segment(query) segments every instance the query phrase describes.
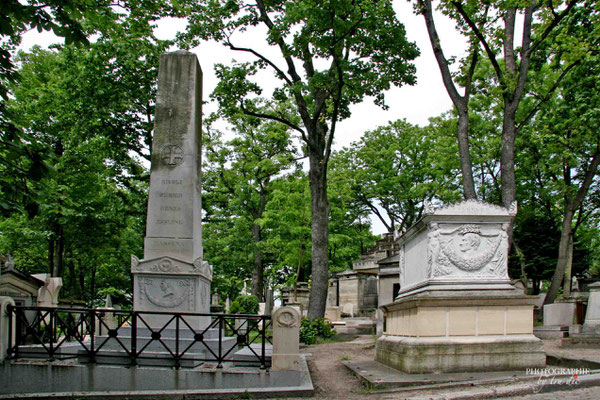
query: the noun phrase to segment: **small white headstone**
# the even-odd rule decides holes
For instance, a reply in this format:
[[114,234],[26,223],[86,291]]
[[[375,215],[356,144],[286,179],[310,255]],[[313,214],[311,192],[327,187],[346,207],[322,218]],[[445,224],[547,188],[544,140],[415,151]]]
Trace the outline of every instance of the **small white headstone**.
[[551,304],[547,304],[543,306],[543,320],[545,326],[568,326],[573,325],[573,321],[575,310],[575,303],[555,303]]
[[351,303],[345,303],[342,308],[342,313],[345,314],[349,315],[350,317],[354,317],[354,305]]
[[275,309],[272,316],[273,332],[273,343],[272,370],[300,370],[301,367],[299,349],[300,314],[297,308],[284,306]]

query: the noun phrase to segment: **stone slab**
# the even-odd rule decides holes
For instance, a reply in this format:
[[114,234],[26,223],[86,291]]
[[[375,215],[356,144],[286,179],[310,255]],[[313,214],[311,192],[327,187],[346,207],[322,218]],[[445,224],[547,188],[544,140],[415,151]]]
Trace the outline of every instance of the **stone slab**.
[[[246,366],[260,367],[260,361],[257,355],[260,355],[262,351],[262,344],[258,343],[254,343],[249,346],[247,346],[240,350],[235,353],[232,358],[233,362],[235,366],[243,367]],[[273,346],[267,342],[265,345],[265,357],[268,364],[270,364],[273,352]]]
[[[443,385],[447,387],[438,387],[433,394],[431,388],[425,387],[413,388],[417,390],[424,389],[426,392],[416,396],[412,395],[409,397],[413,400],[478,400],[502,398],[520,399],[521,398],[544,399],[566,398],[571,399],[593,398],[594,394],[590,397],[586,397],[586,394],[590,393],[587,388],[600,385],[600,374],[589,374],[577,378],[577,384],[573,384],[571,376],[564,376],[557,378],[550,385],[548,382],[542,383],[537,380],[523,382],[492,384],[495,382],[474,382],[470,385],[475,387],[458,391],[447,392],[448,385]],[[402,389],[403,392],[407,392],[412,389]],[[595,392],[597,398],[598,389]],[[394,390],[395,393],[400,390]]]
[[400,291],[397,297],[409,296],[424,288],[452,286],[465,287],[472,285],[483,289],[502,288],[510,288],[510,280],[507,273],[508,239],[507,230],[516,213],[516,204],[509,209],[473,200],[469,200],[439,208],[427,206],[423,218],[405,232],[396,238],[396,243],[399,247],[399,275]]
[[540,327],[534,327],[533,334],[537,337],[541,339],[559,339],[564,338],[568,336],[568,326],[542,326]]
[[192,370],[166,368],[134,367],[129,368],[97,365],[87,366],[39,362],[8,362],[0,365],[0,399],[53,398],[161,398],[205,398],[210,399],[239,397],[244,396],[278,398],[296,396],[312,396],[314,391],[306,360],[302,357],[300,371],[270,371],[266,373],[255,368],[242,368],[226,366],[221,370],[207,364]]
[[596,349],[600,348],[600,335],[592,334],[573,334],[568,336],[570,338],[566,338],[561,341],[561,346],[566,347],[572,346],[575,347],[591,347]]
[[600,331],[600,282],[595,282],[589,286],[590,293],[586,313],[585,320],[583,328],[584,332],[593,332],[596,334],[600,335],[597,331]]
[[373,360],[364,362],[354,361],[342,361],[342,363],[370,388],[376,389],[404,387],[412,387],[422,385],[437,385],[447,383],[451,383],[468,385],[475,381],[502,382],[509,382],[519,378],[526,379],[527,377],[524,370],[505,371],[479,372],[440,373],[434,374],[429,373],[421,374],[409,374],[390,367]]
[[152,143],[151,178],[149,196],[146,238],[154,239],[145,250],[144,259],[164,256],[171,252],[186,261],[191,262],[202,256],[201,231],[201,185],[200,176],[201,154],[202,72],[194,53],[182,51],[161,55],[159,71],[154,134]]
[[547,304],[543,306],[543,318],[544,326],[569,326],[574,324],[573,320],[575,313],[575,303],[555,303],[551,304]]

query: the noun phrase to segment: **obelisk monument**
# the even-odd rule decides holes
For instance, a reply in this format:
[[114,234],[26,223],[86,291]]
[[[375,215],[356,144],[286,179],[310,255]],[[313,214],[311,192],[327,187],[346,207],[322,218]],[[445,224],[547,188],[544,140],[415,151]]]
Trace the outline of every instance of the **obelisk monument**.
[[[134,279],[134,311],[186,312],[209,313],[210,283],[212,279],[212,269],[203,259],[201,228],[201,154],[202,72],[195,54],[185,51],[177,51],[162,55],[160,60],[154,131],[151,155],[151,174],[143,261],[132,255],[131,269]],[[168,318],[156,315],[142,314],[142,318],[153,327],[161,328]],[[200,328],[207,318],[187,319]]]

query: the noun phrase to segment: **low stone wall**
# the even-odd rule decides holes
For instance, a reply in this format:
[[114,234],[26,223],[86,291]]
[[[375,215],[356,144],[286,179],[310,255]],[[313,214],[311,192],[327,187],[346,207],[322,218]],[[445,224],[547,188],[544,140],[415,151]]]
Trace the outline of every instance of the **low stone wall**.
[[301,359],[298,371],[277,370],[266,373],[258,369],[238,368],[188,370],[182,369],[108,366],[88,364],[80,365],[40,362],[6,362],[0,366],[0,397],[19,394],[19,398],[40,397],[59,397],[64,398],[94,396],[98,398],[109,398],[114,397],[123,398],[142,395],[162,397],[172,394],[202,396],[209,398],[220,398],[224,395],[251,393],[281,393],[301,395],[312,394],[313,389],[305,359]]

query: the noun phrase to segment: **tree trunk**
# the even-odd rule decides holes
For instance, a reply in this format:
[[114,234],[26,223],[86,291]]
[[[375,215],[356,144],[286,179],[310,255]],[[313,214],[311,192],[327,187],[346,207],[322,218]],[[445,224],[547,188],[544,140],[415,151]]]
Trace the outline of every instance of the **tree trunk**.
[[517,257],[519,261],[521,273],[520,279],[527,289],[528,279],[526,272],[526,266],[525,257],[523,251],[522,251],[513,237],[512,240],[512,245],[516,253]]
[[54,237],[51,236],[48,241],[48,272],[49,272],[51,276],[55,276],[54,273],[54,255],[55,241]]
[[73,260],[72,259],[68,262],[68,266],[70,278],[70,285],[72,292],[73,296],[75,296],[78,291],[78,287],[77,278],[75,270],[75,265]]
[[468,104],[463,107],[458,107],[458,139],[459,153],[463,185],[463,194],[465,199],[477,199],[476,195],[472,170],[472,165],[469,148],[468,127],[469,123]]
[[516,107],[505,103],[505,109],[503,121],[501,144],[501,177],[502,199],[502,203],[505,208],[509,209],[516,199],[516,186],[514,162],[514,147],[516,130],[515,119],[515,115]]
[[64,232],[63,228],[59,223],[55,223],[53,227],[53,239],[50,240],[49,245],[49,267],[50,273],[52,277],[62,277],[64,272]]
[[422,12],[434,54],[440,70],[443,82],[447,92],[458,112],[458,131],[457,133],[463,183],[463,194],[466,199],[476,199],[476,194],[475,189],[469,148],[468,127],[469,120],[468,109],[468,105],[471,81],[477,61],[477,53],[474,49],[472,64],[466,80],[465,96],[461,96],[458,92],[453,80],[448,61],[443,52],[433,16],[431,0],[421,0]]
[[329,233],[328,229],[329,211],[329,204],[327,196],[327,161],[321,152],[309,146],[309,157],[310,169],[309,173],[311,194],[312,222],[311,236],[312,240],[312,281],[309,302],[308,318],[311,320],[324,317],[326,306],[329,273],[328,268],[328,245]]
[[563,281],[568,260],[569,237],[571,237],[572,225],[572,220],[574,216],[574,212],[572,210],[568,209],[563,218],[561,235],[559,245],[559,253],[555,272],[551,284],[543,304],[550,304],[554,302]]
[[566,298],[571,297],[571,278],[572,274],[571,272],[572,268],[573,254],[573,240],[574,232],[571,232],[568,242],[567,257],[565,273],[563,280],[563,293]]
[[256,223],[254,223],[251,230],[252,232],[253,242],[254,246],[253,247],[254,259],[252,277],[252,294],[258,298],[259,302],[264,301],[264,286],[263,282],[264,278],[264,268],[262,255],[260,250],[258,246],[259,246],[261,239],[261,231],[260,226]]
[[91,271],[90,293],[90,298],[88,303],[90,308],[94,308],[94,303],[96,292],[95,282],[96,276],[96,267],[97,266],[93,265]]
[[62,226],[59,226],[59,234],[55,251],[56,251],[55,264],[55,277],[62,277],[64,274],[64,255],[65,245],[64,230]]
[[600,162],[600,149],[598,147],[585,171],[583,181],[574,198],[569,204],[565,204],[565,212],[563,218],[561,236],[559,246],[559,253],[555,272],[549,289],[543,304],[550,304],[554,302],[564,277],[568,262],[569,242],[572,235],[572,221],[576,211],[580,206],[588,192],[590,186],[593,181]]
[[78,264],[79,283],[80,295],[80,299],[83,300],[85,299],[85,274],[80,260]]

